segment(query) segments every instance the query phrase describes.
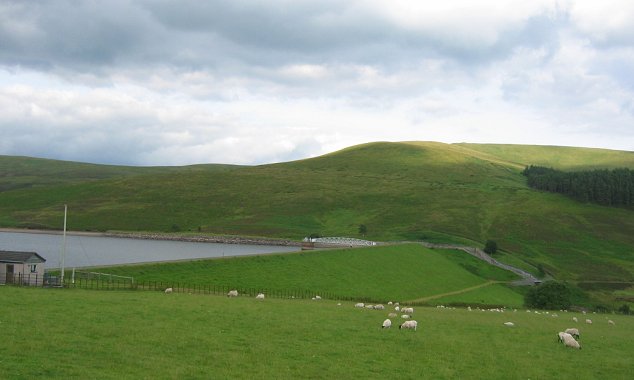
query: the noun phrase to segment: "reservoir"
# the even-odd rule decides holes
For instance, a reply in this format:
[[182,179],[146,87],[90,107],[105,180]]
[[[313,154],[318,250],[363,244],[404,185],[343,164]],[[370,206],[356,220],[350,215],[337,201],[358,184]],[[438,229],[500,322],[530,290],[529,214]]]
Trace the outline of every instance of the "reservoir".
[[[268,253],[282,253],[299,251],[301,247],[284,246],[207,243],[110,237],[68,233],[66,239],[65,268],[72,268],[166,261],[227,257],[263,254]],[[55,234],[20,232],[0,232],[0,250],[21,251],[35,252],[46,259],[45,268],[59,268],[64,237],[60,234]]]

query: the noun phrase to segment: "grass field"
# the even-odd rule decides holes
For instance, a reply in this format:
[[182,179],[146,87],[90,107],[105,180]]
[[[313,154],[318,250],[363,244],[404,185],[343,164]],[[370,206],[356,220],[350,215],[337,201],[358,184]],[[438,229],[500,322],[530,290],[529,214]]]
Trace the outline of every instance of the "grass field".
[[[569,349],[556,342],[556,332],[576,325],[571,319],[574,314],[581,319],[587,316],[570,313],[559,313],[559,317],[522,311],[501,313],[416,307],[414,315],[419,324],[418,331],[379,328],[388,311],[355,309],[351,301],[338,306],[335,302],[323,301],[235,298],[140,291],[99,291],[22,288],[1,286],[0,301],[3,307],[0,323],[3,328],[2,377],[12,379],[46,378],[51,379],[86,378],[113,379],[181,379],[237,378],[250,379],[332,378],[468,379],[475,378],[506,379],[630,379],[633,368],[634,319],[630,317],[608,315],[617,324],[609,326],[605,315],[591,315],[594,325],[580,325],[582,350]],[[508,328],[502,324],[512,320],[516,327]]]
[[[384,302],[391,300],[412,300],[460,290],[485,283],[489,280],[502,281],[511,281],[519,278],[512,273],[489,265],[461,251],[430,250],[417,244],[409,244],[366,248],[309,251],[281,254],[193,261],[189,262],[165,263],[100,268],[100,270],[112,274],[134,277],[136,282],[157,281],[195,285],[219,285],[240,288],[283,290],[309,290],[317,294],[324,292],[336,296],[366,298]],[[504,298],[488,304],[515,306],[522,303],[522,295],[507,289],[509,294]],[[488,302],[494,300],[488,296]]]

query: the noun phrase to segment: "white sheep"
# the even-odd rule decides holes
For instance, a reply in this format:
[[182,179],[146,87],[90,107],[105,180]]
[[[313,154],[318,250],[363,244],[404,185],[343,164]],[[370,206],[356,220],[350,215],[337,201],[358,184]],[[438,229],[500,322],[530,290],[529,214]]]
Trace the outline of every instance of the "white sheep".
[[399,306],[395,306],[394,309],[396,311],[400,311],[400,307]]
[[586,319],[585,323],[588,324],[592,324],[592,320],[590,319]]
[[580,335],[579,330],[576,328],[569,328],[565,330],[565,333],[572,335],[574,338],[579,339]]
[[227,293],[227,297],[238,297],[238,291],[234,289],[235,290],[231,290]]
[[363,303],[357,303],[353,306],[356,308],[364,308],[365,306],[365,304]]
[[376,305],[374,307],[375,310],[383,310],[385,309],[384,305],[380,304]]
[[402,313],[411,314],[413,314],[414,310],[412,307],[403,307],[401,310]]
[[405,314],[400,317],[403,319],[409,319],[410,317],[410,315]]
[[390,328],[392,324],[391,320],[389,319],[387,319],[383,322],[382,327],[383,328]]
[[414,329],[416,332],[417,328],[417,321],[413,320],[410,320],[406,321],[398,327],[400,328],[398,329]]
[[514,325],[514,323],[509,321],[510,322],[505,322],[504,325],[509,327],[513,327]]
[[262,293],[259,293],[256,297],[256,299],[264,299],[265,297],[266,296]]
[[574,322],[578,322],[578,321],[577,317],[573,317],[572,319]]
[[565,332],[559,332],[558,335],[558,342],[562,342],[563,344],[564,340],[565,335],[571,335]]
[[387,305],[388,304],[389,305],[393,305],[393,302],[392,301],[388,301]]
[[577,349],[581,349],[581,348],[580,344],[576,341],[572,335],[564,333],[563,340],[564,345],[568,347],[576,348]]
[[397,314],[392,312],[393,313],[389,313],[388,316],[390,318],[396,318],[397,316]]
[[321,300],[322,299],[321,296],[317,295],[314,297],[314,300]]
[[611,325],[615,325],[614,321],[610,320],[608,320],[608,324]]
[[165,294],[169,294],[173,292],[173,288],[169,287],[171,288],[166,288],[164,292]]
[[365,308],[370,309],[374,309],[374,305],[368,304],[365,306]]

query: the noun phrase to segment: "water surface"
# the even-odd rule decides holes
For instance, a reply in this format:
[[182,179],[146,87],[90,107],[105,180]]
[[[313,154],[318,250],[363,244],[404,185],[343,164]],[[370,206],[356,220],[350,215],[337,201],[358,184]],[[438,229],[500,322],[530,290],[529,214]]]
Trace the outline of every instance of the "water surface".
[[[66,268],[75,267],[83,267],[137,263],[223,257],[239,256],[281,252],[292,252],[300,250],[299,247],[210,243],[203,243],[157,240],[150,240],[114,237],[74,235],[67,234],[65,264]],[[15,232],[0,232],[0,250],[10,250],[35,252],[46,259],[45,268],[59,268],[64,237],[60,234],[29,233]]]

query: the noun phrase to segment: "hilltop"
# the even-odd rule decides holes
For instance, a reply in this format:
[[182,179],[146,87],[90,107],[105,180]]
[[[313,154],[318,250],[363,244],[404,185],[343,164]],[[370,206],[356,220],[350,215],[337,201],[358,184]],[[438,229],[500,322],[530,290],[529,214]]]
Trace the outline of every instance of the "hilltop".
[[[526,165],[537,164],[566,170],[621,167],[634,168],[634,153],[585,148],[407,142],[397,143],[379,142],[356,146],[312,159],[257,166],[204,165],[162,168],[137,168],[104,166],[0,156],[1,171],[0,227],[20,227],[61,228],[63,204],[69,204],[68,228],[76,230],[157,231],[261,236],[296,239],[312,234],[360,237],[359,225],[366,226],[365,238],[385,241],[421,239],[434,242],[452,242],[482,246],[487,239],[494,239],[502,250],[501,259],[534,271],[537,264],[557,278],[575,281],[634,281],[634,214],[631,209],[605,207],[577,202],[560,195],[541,192],[529,188],[521,172]],[[614,292],[614,285],[592,285],[594,291]],[[30,163],[6,176],[7,168],[23,161]],[[626,284],[617,289],[625,299],[632,296]]]

